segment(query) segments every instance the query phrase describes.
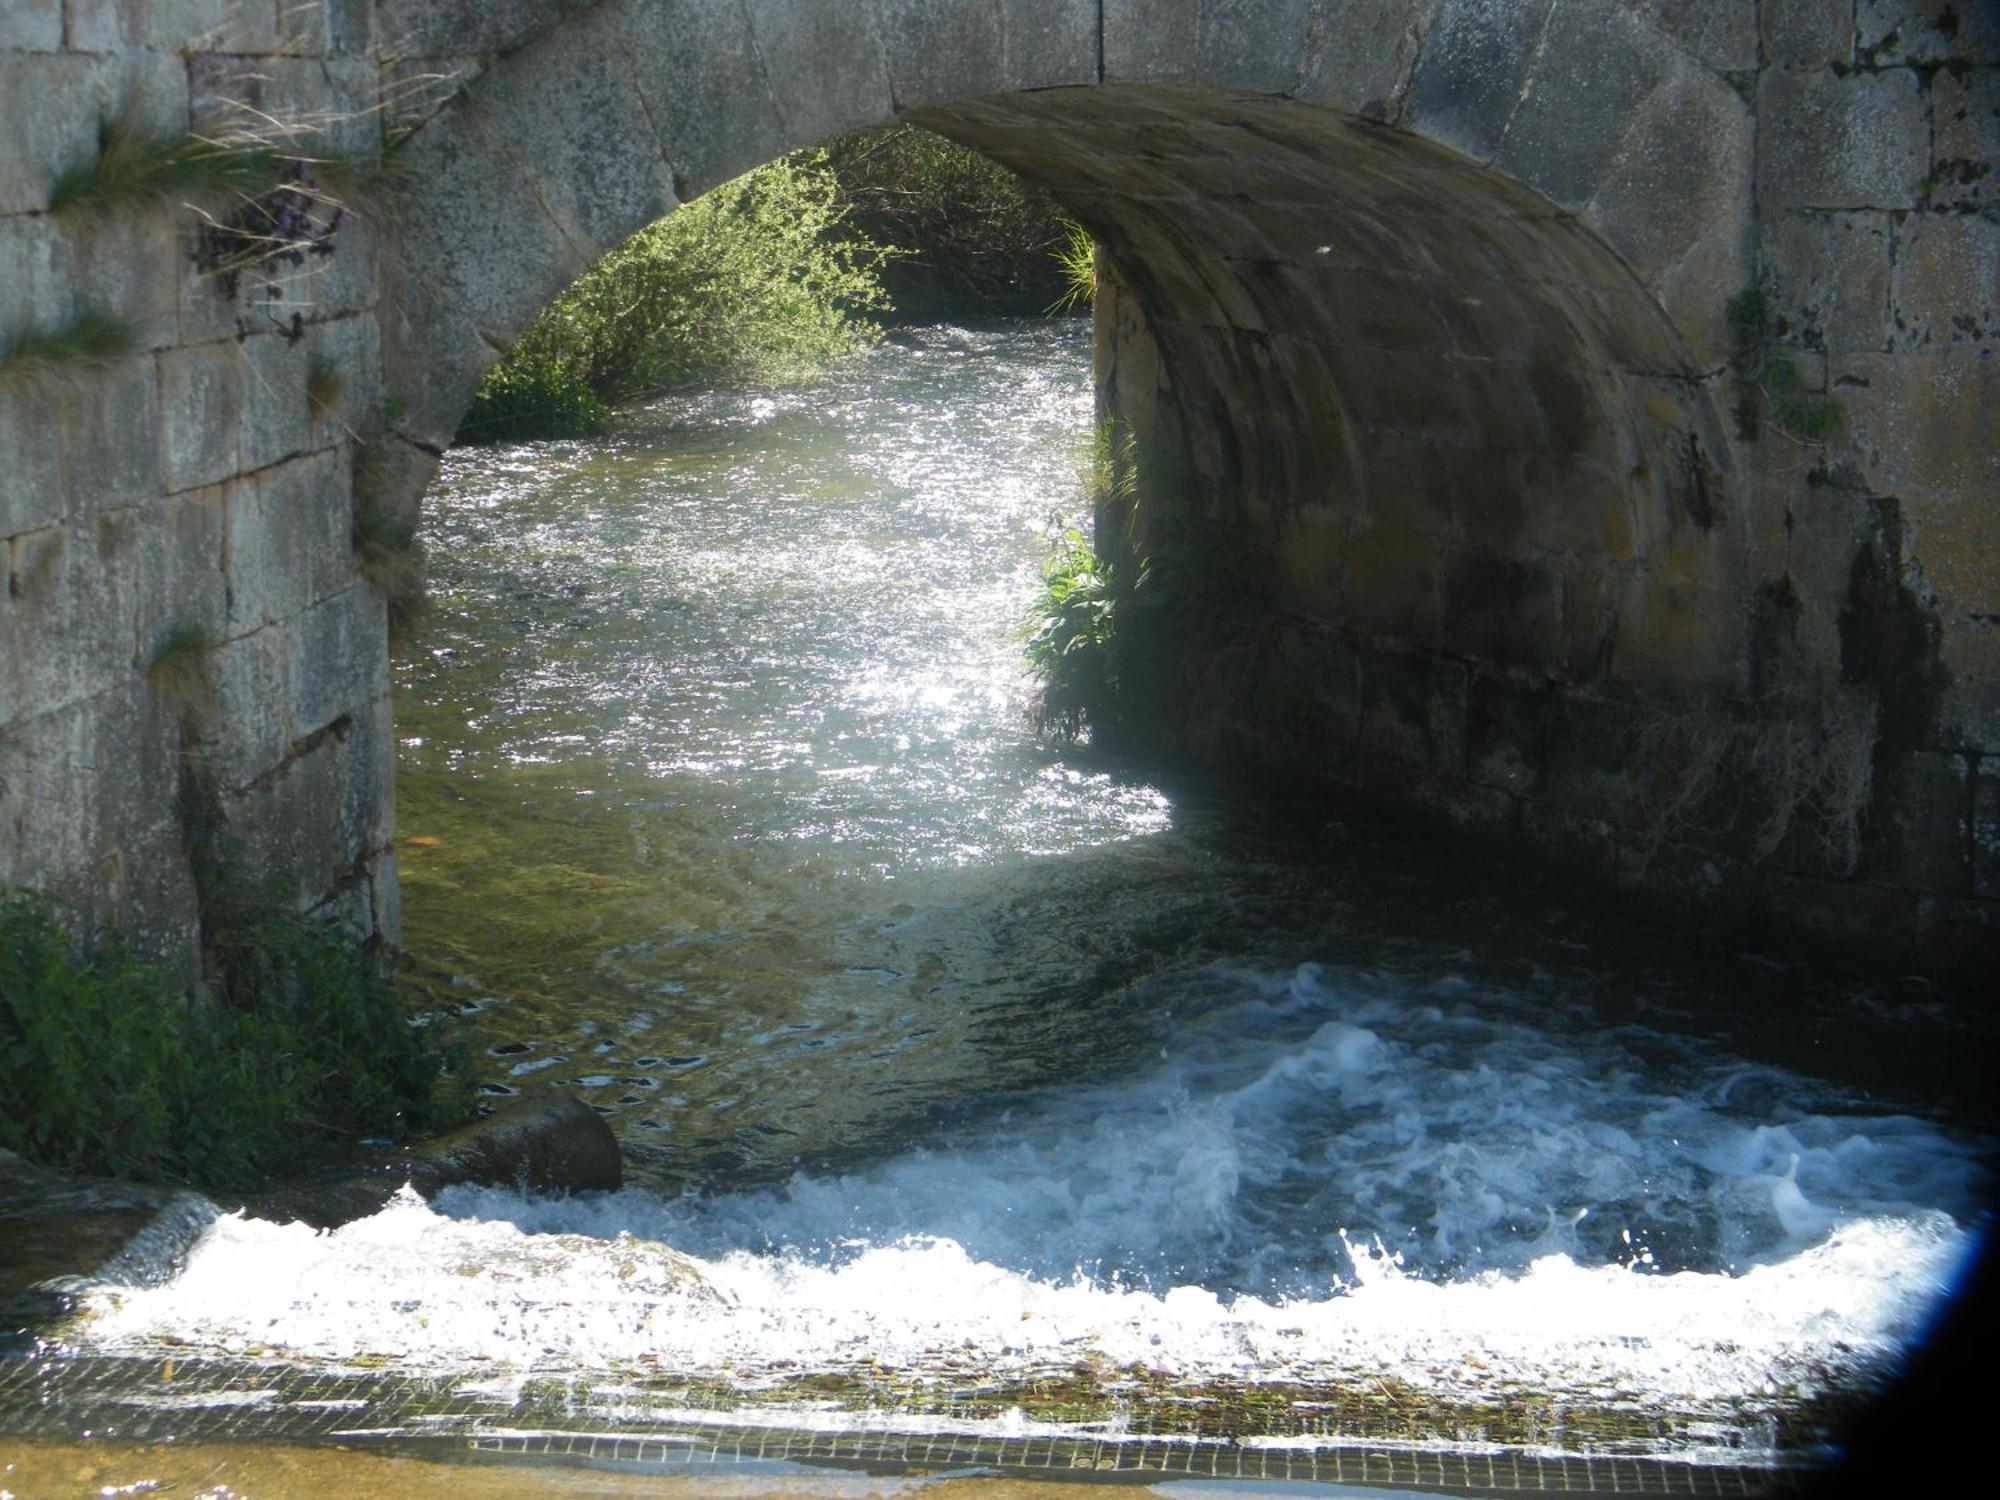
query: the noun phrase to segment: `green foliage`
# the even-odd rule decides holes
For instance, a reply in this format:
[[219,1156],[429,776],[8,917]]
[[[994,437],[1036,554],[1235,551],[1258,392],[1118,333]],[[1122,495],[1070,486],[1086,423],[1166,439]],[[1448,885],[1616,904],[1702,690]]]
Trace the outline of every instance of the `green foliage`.
[[575,369],[565,364],[525,360],[501,360],[482,382],[475,405],[458,430],[457,442],[473,443],[575,438],[599,436],[609,429],[608,408]]
[[348,383],[346,375],[335,360],[323,354],[314,354],[309,364],[306,392],[310,416],[316,421],[327,420],[338,413],[344,401]]
[[1731,298],[1726,305],[1725,314],[1740,355],[1745,348],[1760,346],[1766,335],[1770,312],[1768,300],[1761,288],[1751,287]]
[[129,202],[174,197],[207,198],[227,193],[252,198],[277,186],[284,177],[283,161],[277,150],[262,142],[223,142],[192,135],[167,135],[146,131],[129,110],[101,127],[96,155],[61,172],[51,191],[51,210],[57,213],[100,212]]
[[1116,689],[1113,636],[1116,602],[1111,574],[1082,532],[1072,528],[1062,532],[1055,552],[1042,571],[1043,588],[1034,605],[1025,651],[1030,664],[1043,681],[1034,716],[1037,732],[1066,741],[1079,740],[1092,717],[1104,710]]
[[883,252],[836,232],[845,217],[823,151],[790,155],[704,195],[641,231],[605,258],[548,307],[486,379],[463,430],[473,436],[504,429],[519,437],[534,414],[516,398],[539,385],[553,394],[554,417],[567,421],[578,415],[577,389],[586,388],[601,401],[615,402],[718,381],[781,382],[803,378],[831,359],[869,343],[876,331],[863,315],[887,306],[876,275]]
[[827,158],[847,210],[846,231],[893,252],[879,272],[899,319],[909,321],[1040,313],[1065,292],[1065,277],[1055,262],[1067,242],[1067,224],[1051,198],[993,159],[930,132],[906,125],[839,138],[826,145]]
[[1074,221],[1064,220],[1065,242],[1052,253],[1064,279],[1064,293],[1046,308],[1051,314],[1088,310],[1094,303],[1097,290],[1096,261],[1096,245],[1088,230]]
[[26,329],[12,336],[0,350],[0,388],[13,383],[60,386],[138,350],[138,331],[128,320],[88,310],[61,326]]
[[1807,389],[1797,361],[1785,354],[1768,352],[1780,332],[1765,292],[1753,287],[1731,299],[1725,309],[1732,336],[1732,365],[1736,374],[1738,398],[1734,409],[1738,437],[1750,442],[1760,437],[1766,417],[1780,433],[1800,443],[1822,444],[1830,440],[1843,423],[1843,412],[1838,402],[1823,393]]
[[116,947],[88,960],[75,953],[45,900],[20,893],[0,894],[0,1098],[0,1144],[53,1168],[232,1189],[252,1187],[306,1165],[308,1152],[332,1149],[359,1136],[447,1126],[467,1112],[463,1088],[442,1085],[453,1057],[412,1020],[377,958],[333,926],[289,916],[268,920],[244,946],[259,959],[255,972],[228,990],[228,1002],[186,993],[171,966],[140,962]]

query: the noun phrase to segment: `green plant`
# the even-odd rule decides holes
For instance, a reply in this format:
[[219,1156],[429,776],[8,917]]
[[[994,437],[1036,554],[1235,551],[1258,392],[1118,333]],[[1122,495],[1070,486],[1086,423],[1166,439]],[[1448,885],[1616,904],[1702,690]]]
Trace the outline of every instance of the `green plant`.
[[1749,442],[1759,438],[1766,416],[1779,432],[1795,441],[1818,444],[1828,442],[1841,425],[1844,415],[1838,402],[1823,393],[1806,389],[1797,361],[1787,354],[1769,352],[1777,333],[1770,301],[1760,288],[1751,288],[1730,299],[1725,311],[1732,338],[1732,363],[1737,379],[1737,400],[1734,411],[1738,436]]
[[275,148],[263,142],[215,140],[196,135],[153,132],[139,124],[136,113],[129,109],[101,126],[95,155],[62,171],[51,189],[50,208],[55,213],[100,212],[131,201],[177,197],[257,196],[282,181],[283,159]]
[[1038,313],[1063,291],[1063,279],[1051,259],[1066,239],[1060,210],[1047,195],[992,158],[914,126],[903,125],[834,139],[824,147],[846,215],[841,231],[894,252],[878,271],[897,318],[911,321]]
[[1102,712],[1115,691],[1114,632],[1117,605],[1111,574],[1081,531],[1065,529],[1042,573],[1043,587],[1033,607],[1025,655],[1043,684],[1033,714],[1036,732],[1072,743],[1081,737],[1093,716]]
[[421,561],[421,547],[413,517],[401,515],[374,491],[367,475],[372,462],[368,449],[394,440],[385,436],[376,438],[357,456],[354,506],[350,538],[360,573],[382,593],[387,605],[392,636],[405,633],[421,614],[426,602],[426,587]]
[[457,442],[480,443],[598,436],[609,429],[609,414],[605,405],[575,369],[565,364],[503,361],[482,381],[474,406],[459,427]]
[[345,374],[336,361],[327,355],[316,354],[310,359],[306,390],[309,413],[316,422],[326,420],[337,414],[343,404],[348,382]]
[[708,382],[796,380],[873,339],[876,329],[862,317],[886,304],[875,274],[883,253],[834,234],[844,217],[822,152],[806,150],[781,159],[698,198],[628,239],[549,306],[486,378],[466,424],[474,436],[503,428],[514,436],[528,436],[536,413],[520,399],[539,390],[549,396],[550,416],[564,422],[589,416],[577,393],[585,388],[601,401],[616,402]]
[[100,312],[86,311],[60,326],[24,329],[12,336],[0,350],[0,388],[13,383],[60,387],[139,349],[137,329],[127,320]]
[[211,724],[217,704],[212,655],[219,644],[210,628],[198,622],[183,622],[170,627],[158,641],[144,673],[146,681],[178,717],[188,737],[198,735]]
[[1088,230],[1074,221],[1064,220],[1065,243],[1053,252],[1064,279],[1064,293],[1046,310],[1052,314],[1086,310],[1094,303],[1097,291],[1096,244]]
[[305,1167],[313,1151],[333,1152],[360,1136],[446,1126],[467,1113],[462,1057],[411,1018],[378,957],[336,927],[288,914],[266,917],[234,950],[257,957],[234,986],[189,997],[172,964],[139,962],[115,944],[86,959],[70,944],[47,900],[21,892],[0,892],[0,1094],[10,1105],[0,1116],[0,1145],[54,1168],[187,1183],[213,1190],[250,1188]]

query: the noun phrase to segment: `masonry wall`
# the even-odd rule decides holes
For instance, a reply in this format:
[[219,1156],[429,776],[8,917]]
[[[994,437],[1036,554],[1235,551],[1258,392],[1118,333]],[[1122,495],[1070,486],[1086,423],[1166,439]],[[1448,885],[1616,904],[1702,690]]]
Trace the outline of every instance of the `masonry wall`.
[[[216,780],[239,861],[256,877],[394,936],[393,768],[384,601],[354,563],[356,468],[372,498],[408,518],[482,370],[590,259],[678,200],[827,132],[916,117],[1047,182],[1104,238],[1125,286],[1101,308],[1114,405],[1169,437],[1204,515],[1233,517],[1264,560],[1267,608],[1208,655],[1205,700],[1177,699],[1181,733],[1217,756],[1484,828],[1662,895],[1967,966],[1990,960],[2000,886],[2000,449],[1994,442],[1998,12],[1934,0],[1042,0],[371,0],[11,0],[0,12],[0,348],[91,311],[124,319],[137,347],[92,369],[0,383],[0,885],[45,885],[150,951],[185,950],[198,920],[185,839],[191,767]],[[411,182],[358,208],[319,252],[230,279],[201,264],[203,219],[173,200],[52,213],[51,186],[124,110],[163,133],[261,128],[366,162],[406,129]],[[198,715],[150,669],[170,639],[200,639],[214,707]],[[1836,804],[1859,745],[1865,803],[1850,824]],[[307,401],[315,363],[345,380],[331,412]],[[1780,410],[1839,412],[1830,432],[1788,431]],[[1770,819],[1772,766],[1792,780],[1794,820]],[[1752,287],[1768,300],[1748,335],[1729,306]],[[1721,796],[1674,772],[1710,762]]]
[[[393,763],[383,599],[357,575],[350,541],[353,436],[379,404],[374,256],[366,217],[341,227],[326,255],[253,267],[232,281],[198,262],[202,218],[177,201],[137,199],[94,210],[48,211],[57,175],[95,156],[101,125],[128,113],[140,127],[169,135],[290,126],[298,151],[378,148],[377,76],[365,4],[13,0],[0,11],[0,346],[93,312],[122,321],[136,347],[99,365],[0,378],[0,887],[42,886],[75,903],[80,927],[121,929],[141,952],[192,952],[197,918],[185,829],[187,776],[196,758],[218,781],[234,857],[252,878],[393,936]],[[215,694],[186,732],[188,703],[147,675],[163,645],[177,636],[207,642],[201,665]],[[346,391],[331,411],[315,415],[306,390],[315,360],[340,372]]]
[[[1560,342],[1560,376],[1580,383],[1593,478],[1547,437],[1565,400],[1525,358],[1551,330],[1589,321],[1577,298],[1534,309],[1505,285],[1574,277],[1555,256],[1467,268],[1431,252],[1393,279],[1369,276],[1252,338],[1242,314],[1202,326],[1194,300],[1163,291],[1144,231],[1108,234],[1097,359],[1102,407],[1198,478],[1195,505],[1234,514],[1264,561],[1263,608],[1186,658],[1174,729],[1198,753],[1496,834],[1673,908],[1984,976],[1996,957],[2000,494],[2000,359],[1993,342],[2000,245],[1993,194],[2000,18],[1961,7],[1829,3],[1710,9],[1678,65],[1621,49],[1614,24],[1586,36],[1478,35],[1470,7],[1446,6],[1368,113],[1492,162],[1605,236],[1686,340],[1677,358],[1630,347],[1641,318],[1615,318],[1626,343]],[[1602,431],[1624,420],[1600,394],[1650,372],[1671,378],[1631,407],[1703,393],[1713,420],[1669,424],[1705,445],[1706,493],[1694,494],[1640,414],[1619,460]],[[1512,345],[1520,418],[1486,422],[1436,392],[1511,357],[1438,324],[1522,314]],[[1333,388],[1321,402],[1348,429],[1314,453],[1308,425],[1260,420],[1301,381]],[[1728,98],[1688,88],[1671,108],[1641,83],[1693,59],[1728,85]],[[1284,275],[1308,277],[1343,245],[1277,237],[1260,252]],[[1349,220],[1391,221],[1360,172],[1337,194]],[[1286,477],[1273,484],[1213,443],[1230,426]],[[1567,88],[1593,94],[1559,129],[1542,120]],[[1132,568],[1147,543],[1121,527],[1106,545]],[[1190,243],[1228,243],[1183,208]],[[1707,179],[1697,192],[1670,181],[1693,162]],[[1140,509],[1190,503],[1184,494],[1141,495]],[[1200,275],[1237,281],[1225,251]],[[1688,98],[1715,100],[1709,121],[1690,119]],[[1421,236],[1422,215],[1402,214],[1403,240]]]

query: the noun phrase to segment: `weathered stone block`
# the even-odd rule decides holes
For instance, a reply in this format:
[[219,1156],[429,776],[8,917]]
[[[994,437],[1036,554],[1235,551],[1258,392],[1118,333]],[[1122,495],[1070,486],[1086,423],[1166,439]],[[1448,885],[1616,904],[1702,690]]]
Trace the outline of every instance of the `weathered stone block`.
[[2000,221],[1967,215],[1921,214],[1908,218],[1896,248],[1890,291],[1891,349],[1920,351],[1940,344],[1978,345],[2000,340],[2000,307],[1996,307],[1996,294],[2000,294]]
[[216,483],[238,472],[244,407],[244,358],[234,342],[175,349],[158,354],[160,468],[165,487],[170,493]]
[[0,12],[0,49],[27,51],[57,51],[63,46],[63,0],[10,0],[8,7]]
[[224,642],[213,655],[219,708],[217,730],[209,753],[223,786],[239,789],[276,771],[287,759],[300,732],[293,715],[292,663],[297,644],[290,626],[276,624]]
[[66,394],[59,403],[54,435],[61,451],[67,514],[73,519],[83,519],[157,497],[161,491],[160,459],[155,428],[156,388],[154,359],[144,356],[118,361]]
[[1844,434],[1869,485],[1878,493],[1901,495],[1906,500],[1994,493],[2000,482],[2000,452],[1980,414],[2000,410],[2000,361],[1991,350],[1948,346],[1941,354],[1853,356],[1838,369],[1833,389],[1844,411]]
[[186,129],[186,85],[179,58],[142,56],[118,58],[86,57],[73,53],[0,53],[0,139],[10,143],[0,158],[0,214],[45,209],[57,176],[66,169],[96,159],[100,126],[130,110],[139,127],[172,132]]
[[1547,6],[1493,6],[1481,0],[1442,0],[1417,63],[1404,124],[1427,137],[1480,160],[1489,160],[1499,151],[1549,16]]
[[744,0],[751,31],[789,141],[802,146],[845,131],[888,123],[894,118],[894,104],[887,64],[874,6],[825,7],[802,0]]
[[227,558],[231,631],[242,631],[296,617],[317,602],[350,587],[355,580],[350,537],[350,513],[345,461],[339,451],[328,449],[288,461],[229,487],[229,536]]
[[[401,430],[441,451],[451,442],[485,369],[499,357],[499,350],[480,336],[451,297],[442,289],[408,273],[385,287],[385,300],[375,315],[380,339],[380,371],[385,402],[391,394],[403,405]],[[357,431],[366,432],[375,414],[364,410],[354,424]],[[388,256],[405,253],[395,248]]]
[[0,216],[0,265],[7,267],[7,274],[0,277],[0,348],[19,331],[61,325],[75,316],[77,292],[65,270],[59,271],[55,223],[46,215],[14,214]]
[[1829,71],[1797,72],[1770,69],[1760,76],[1758,112],[1761,139],[1757,186],[1760,208],[1766,213],[1794,208],[1899,209],[1913,206],[1929,167],[1929,129],[1918,79],[1911,72],[1855,73],[1842,77]]
[[1159,83],[1184,82],[1193,77],[1201,0],[1102,0],[1103,70],[1106,81]]
[[1946,497],[1905,500],[1901,511],[1909,529],[1913,553],[1938,601],[1948,611],[2000,619],[2000,504],[1992,494],[1965,493]]
[[214,53],[268,53],[275,50],[280,37],[274,0],[68,0],[71,46],[88,51],[137,51],[176,52],[186,47]]
[[[1641,280],[1663,297],[1680,330],[1711,360],[1728,347],[1719,287],[1742,287],[1751,281],[1752,172],[1754,123],[1745,101],[1716,77],[1682,65],[1665,72],[1652,92],[1613,131],[1615,150],[1606,151],[1588,188],[1582,217],[1617,249]],[[1551,114],[1549,129],[1558,136],[1567,126]],[[1696,276],[1673,276],[1692,259]]]
[[968,7],[928,0],[881,0],[879,7],[888,68],[898,108],[983,97],[1007,89],[1093,82],[1096,70],[1096,5],[1070,0],[1047,5],[1036,0],[1004,0],[1003,4]]
[[1638,0],[1633,9],[1646,24],[1653,26],[1685,48],[1693,59],[1718,72],[1745,72],[1755,69],[1760,63],[1756,6],[1716,4],[1711,0]]
[[119,512],[91,524],[53,526],[14,537],[9,544],[9,609],[3,621],[10,638],[0,645],[0,718],[43,713],[73,704],[126,681],[134,670],[131,587],[137,560],[131,552],[137,526],[130,512]]
[[0,386],[0,539],[51,525],[63,516],[67,505],[62,476],[57,424],[62,405],[58,392],[17,381]]
[[619,29],[619,46],[630,67],[636,90],[669,158],[685,179],[683,187],[689,197],[740,175],[792,146],[783,127],[740,0],[690,0],[669,8],[610,6],[605,15]]
[[2000,174],[1995,173],[1995,163],[2000,161],[2000,69],[1977,68],[1973,69],[1940,69],[1931,79],[1933,135],[1928,204],[1935,208],[1989,208],[2000,201]]
[[1395,121],[1403,110],[1432,5],[1404,0],[1317,0],[1309,20],[1306,49],[1298,95],[1302,100],[1336,107],[1373,120]]
[[1845,67],[1853,62],[1855,37],[1853,0],[1765,0],[1756,12],[1762,28],[1766,60],[1777,67],[1812,68],[1835,64]]
[[322,413],[309,412],[314,445],[343,441],[347,430],[363,427],[381,408],[383,399],[377,322],[368,316],[353,316],[308,326],[309,359],[325,361],[345,384],[331,407]]
[[174,627],[197,625],[219,642],[227,626],[223,569],[224,539],[224,490],[220,486],[167,498],[138,513],[139,536],[134,552],[136,576],[134,623],[137,659],[144,665],[160,640]]
[[[1646,35],[1624,11],[1589,1],[1552,8],[1528,65],[1529,75],[1493,156],[1495,166],[1566,208],[1579,209],[1597,193],[1632,128],[1635,103],[1654,108],[1656,93],[1664,88],[1679,98],[1659,112],[1666,116],[1683,115],[1685,95],[1700,96],[1703,81],[1726,94],[1726,87],[1679,62],[1674,53]],[[1692,156],[1691,147],[1709,147],[1700,134],[1676,136],[1674,158]],[[1700,111],[1700,123],[1711,127],[1717,123],[1713,107]],[[1695,177],[1705,164],[1696,161],[1686,170]]]
[[478,118],[489,141],[503,144],[585,262],[609,251],[677,203],[666,143],[655,139],[640,96],[624,67],[605,65],[605,58],[615,57],[622,38],[614,19],[585,8],[563,23],[570,46],[530,48],[487,76],[467,110]]
[[[95,758],[91,735],[97,718],[83,702],[39,714],[7,716],[5,696],[0,696],[0,721],[7,729],[0,737],[0,888],[22,886],[56,891],[69,896],[89,896],[94,859],[96,806],[102,787],[93,773]],[[0,679],[4,679],[5,657],[0,655]]]
[[1965,0],[1856,0],[1856,58],[1865,64],[1884,66],[1900,63],[2000,62],[2000,16],[1990,4],[1969,3]]
[[1299,89],[1308,48],[1310,0],[1209,0],[1201,7],[1199,53],[1202,78],[1220,86],[1269,93],[1294,93]]
[[309,735],[387,692],[387,632],[385,607],[378,593],[363,583],[310,607],[296,621],[296,645],[291,668],[295,715],[300,732]]
[[180,279],[192,274],[181,241],[185,212],[162,203],[123,204],[116,213],[57,218],[55,252],[78,299],[92,310],[128,321],[141,348],[160,349],[175,343],[179,338],[178,295]]
[[413,54],[435,56],[497,52],[515,49],[563,22],[576,7],[576,0],[414,0],[375,0],[376,30],[380,37],[397,41]]
[[397,242],[382,247],[384,262],[399,261],[404,290],[424,282],[437,288],[445,320],[467,322],[498,349],[507,347],[557,293],[588,268],[597,251],[569,240],[551,217],[530,173],[505,145],[505,127],[493,126],[482,113],[460,110],[425,127],[403,150],[412,170],[427,187],[396,216]]
[[271,333],[243,339],[235,345],[242,359],[243,418],[240,463],[245,472],[260,469],[303,451],[311,441],[311,417],[307,396],[309,348],[304,338],[293,339],[283,334]]
[[1787,326],[1788,335],[1835,355],[1884,350],[1888,345],[1888,310],[1893,226],[1890,215],[1870,211],[1853,213],[1783,213],[1766,216],[1765,255],[1774,314]]

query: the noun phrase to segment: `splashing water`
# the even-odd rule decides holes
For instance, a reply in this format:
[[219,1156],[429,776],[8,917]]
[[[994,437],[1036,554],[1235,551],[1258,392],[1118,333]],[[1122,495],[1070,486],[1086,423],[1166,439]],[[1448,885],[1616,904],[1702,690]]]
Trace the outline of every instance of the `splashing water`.
[[568,1201],[462,1188],[324,1233],[225,1216],[166,1286],[98,1291],[76,1337],[98,1352],[186,1349],[452,1374],[503,1394],[551,1374],[576,1380],[605,1421],[642,1410],[671,1375],[676,1410],[710,1421],[992,1433],[1226,1433],[1246,1446],[1376,1443],[1762,1462],[1823,1438],[1819,1407],[1863,1389],[1925,1318],[1966,1253],[1984,1190],[1981,1136],[1944,1097],[1964,1035],[1925,1003],[1767,963],[1697,959],[1491,864],[1357,825],[1294,817],[1277,830],[1211,787],[1161,784],[1106,757],[1038,746],[1026,730],[1018,637],[1089,398],[1082,338],[1051,328],[916,334],[809,393],[667,402],[606,443],[456,453],[430,506],[440,618],[401,674],[409,944],[450,961],[489,1044],[489,1090],[577,1092],[613,1118],[640,1187]]

